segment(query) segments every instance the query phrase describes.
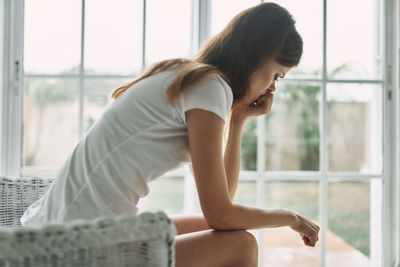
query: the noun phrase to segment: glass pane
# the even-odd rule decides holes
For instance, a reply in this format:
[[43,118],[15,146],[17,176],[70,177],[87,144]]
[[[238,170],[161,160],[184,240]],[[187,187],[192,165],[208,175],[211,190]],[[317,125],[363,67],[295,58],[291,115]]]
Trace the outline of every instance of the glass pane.
[[328,140],[329,171],[355,171],[363,173],[380,173],[382,166],[382,98],[380,85],[364,84],[327,84],[327,90],[328,112]]
[[[322,31],[323,11],[322,7],[323,1],[317,0],[308,0],[305,6],[303,1],[283,0],[278,0],[273,2],[281,5],[289,11],[293,16],[296,22],[296,28],[303,40],[303,54],[299,66],[290,71],[287,76],[289,78],[299,77],[306,78],[314,78],[321,77],[322,69]],[[310,12],[310,8],[312,5],[312,12]]]
[[[299,267],[307,266],[308,267],[319,266],[319,241],[315,248],[305,246],[299,234],[288,227],[281,227],[279,228],[269,228],[263,230],[263,235],[264,247],[262,251],[263,255],[263,266],[284,267],[290,266]],[[265,189],[264,208],[289,208],[299,213],[306,218],[316,222],[318,218],[318,182],[285,182],[275,181],[265,183]]]
[[242,11],[248,8],[260,3],[260,0],[243,0],[239,1],[223,0],[212,0],[211,9],[211,37],[217,34],[224,29],[224,28],[233,18],[235,16]]
[[77,73],[80,60],[80,44],[81,22],[81,0],[60,1],[41,0],[39,1],[25,1],[24,50],[24,73],[31,73],[62,74],[68,74]]
[[271,112],[266,117],[266,145],[266,170],[292,170],[315,171],[319,170],[319,111],[320,85],[315,83],[287,83],[277,84],[277,90],[275,94]]
[[241,153],[241,170],[257,170],[257,118],[254,118],[247,120],[244,126],[242,134]]
[[84,131],[86,132],[102,114],[105,108],[111,101],[111,96],[112,92],[125,82],[129,82],[134,79],[118,78],[86,78],[84,84]]
[[191,1],[183,0],[171,0],[167,1],[163,0],[146,1],[146,65],[148,66],[161,60],[178,57],[190,58],[191,40]]
[[252,181],[239,181],[239,183],[235,194],[234,201],[232,202],[239,204],[250,206],[256,206],[256,182]]
[[148,184],[149,185],[150,193],[143,199],[140,201],[144,201],[144,211],[163,211],[169,215],[174,214],[182,214],[184,210],[184,180],[182,176],[175,176],[173,177],[160,177],[153,181]]
[[[328,221],[327,244],[327,266],[334,267],[361,266],[370,266],[370,236],[371,224],[370,220],[372,217],[370,205],[371,201],[370,186],[370,182],[335,182],[329,184],[328,191]],[[378,219],[378,216],[373,219]]]
[[24,148],[24,153],[23,164],[26,166],[56,167],[62,164],[78,142],[79,103],[78,102],[78,81],[74,79],[54,79],[32,78],[25,78],[24,83],[26,93],[25,97],[24,118],[24,134],[23,138]]
[[131,74],[140,70],[142,63],[142,30],[143,12],[142,1],[116,0],[118,1],[96,0],[86,0],[86,7],[85,42],[85,69],[88,74]]
[[[379,3],[384,1],[368,0],[355,0],[351,1],[343,0],[329,0],[327,8],[327,61],[328,75],[332,78],[372,79],[376,78],[380,79],[382,75],[381,71],[382,57],[380,51],[381,35],[380,23],[378,19],[380,10]],[[362,12],[357,11],[362,7]]]

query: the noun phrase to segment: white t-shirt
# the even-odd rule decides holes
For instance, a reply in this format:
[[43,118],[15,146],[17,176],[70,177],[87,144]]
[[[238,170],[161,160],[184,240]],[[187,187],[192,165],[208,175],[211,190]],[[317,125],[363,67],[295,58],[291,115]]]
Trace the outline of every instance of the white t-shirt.
[[166,91],[167,87],[175,76],[175,71],[169,70],[146,78],[133,85],[106,108],[102,115],[82,139],[61,167],[54,182],[44,196],[27,209],[21,219],[22,225],[30,225],[54,222],[65,222],[80,218],[91,219],[101,216],[110,216],[122,214],[135,214],[139,211],[136,206],[140,198],[146,196],[149,192],[148,183],[168,171],[191,161],[188,146],[188,134],[185,115],[186,110],[198,108],[213,112],[225,121],[233,100],[233,95],[230,87],[221,77],[217,76],[188,88],[182,92],[175,107],[166,103]]

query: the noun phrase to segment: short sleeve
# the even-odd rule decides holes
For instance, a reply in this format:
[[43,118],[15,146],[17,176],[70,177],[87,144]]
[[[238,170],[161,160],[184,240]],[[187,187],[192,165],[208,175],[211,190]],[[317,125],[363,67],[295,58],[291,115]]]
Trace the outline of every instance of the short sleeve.
[[220,117],[225,122],[228,114],[231,108],[233,100],[233,96],[232,91],[229,85],[219,76],[214,76],[208,80],[187,88],[182,91],[179,102],[179,116],[186,126],[186,119],[185,112],[192,109],[201,109],[209,111],[214,113]]

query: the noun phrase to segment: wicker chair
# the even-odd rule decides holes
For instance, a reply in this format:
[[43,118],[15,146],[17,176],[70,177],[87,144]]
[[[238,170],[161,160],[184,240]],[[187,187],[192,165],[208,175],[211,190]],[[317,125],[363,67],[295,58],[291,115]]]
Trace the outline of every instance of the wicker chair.
[[165,213],[161,212],[119,216],[112,218],[108,217],[98,218],[92,221],[80,220],[65,224],[50,224],[39,227],[21,227],[19,220],[24,210],[32,203],[41,197],[51,184],[52,179],[30,178],[12,178],[0,177],[0,267],[45,266],[100,266],[134,266],[143,267],[174,266],[174,245],[175,229],[172,223]]

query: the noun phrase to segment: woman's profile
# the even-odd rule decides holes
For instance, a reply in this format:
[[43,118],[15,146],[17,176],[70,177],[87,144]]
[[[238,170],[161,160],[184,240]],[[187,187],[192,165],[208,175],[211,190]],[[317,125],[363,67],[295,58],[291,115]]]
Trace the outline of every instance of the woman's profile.
[[[275,91],[275,82],[299,64],[303,49],[302,39],[295,27],[295,21],[288,11],[279,5],[270,2],[263,3],[243,11],[233,18],[223,31],[211,39],[193,59],[182,58],[165,60],[154,65],[137,79],[115,90],[112,95],[113,101],[77,145],[58,171],[55,181],[43,197],[28,208],[21,219],[23,226],[53,222],[66,222],[81,218],[92,219],[101,216],[113,216],[121,214],[137,214],[137,202],[149,193],[148,183],[180,165],[190,163],[199,197],[202,215],[192,215],[170,216],[177,230],[175,250],[176,266],[232,266],[257,266],[258,253],[257,242],[248,229],[288,226],[298,233],[306,246],[314,246],[318,240],[319,227],[296,212],[288,209],[265,209],[245,206],[233,203],[240,170],[240,153],[242,128],[248,118],[270,114]],[[221,153],[225,128],[229,129],[225,152]]]

